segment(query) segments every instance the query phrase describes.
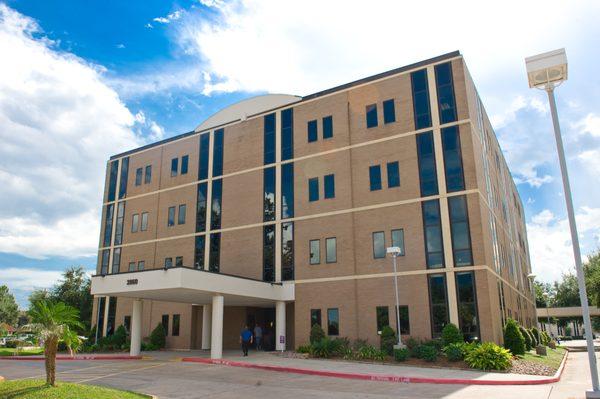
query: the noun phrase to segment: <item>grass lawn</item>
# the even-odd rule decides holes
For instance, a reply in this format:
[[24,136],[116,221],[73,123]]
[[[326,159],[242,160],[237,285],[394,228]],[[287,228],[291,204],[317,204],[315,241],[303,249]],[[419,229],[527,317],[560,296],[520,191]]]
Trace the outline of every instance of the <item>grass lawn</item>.
[[[35,349],[21,350],[19,352],[19,356],[38,355],[43,355],[44,351],[43,348],[39,348]],[[12,348],[0,348],[0,356],[13,356],[15,353],[16,349]]]
[[543,365],[558,369],[566,351],[565,349],[558,347],[556,349],[552,349],[548,347],[547,350],[547,356],[540,356],[535,354],[535,350],[529,351],[523,356],[518,357],[534,363],[544,364]]
[[149,398],[149,396],[130,392],[95,386],[69,383],[63,382],[57,382],[57,387],[50,387],[46,385],[44,380],[29,380],[15,380],[0,382],[0,397],[8,399],[102,399],[112,399],[116,398],[131,399]]

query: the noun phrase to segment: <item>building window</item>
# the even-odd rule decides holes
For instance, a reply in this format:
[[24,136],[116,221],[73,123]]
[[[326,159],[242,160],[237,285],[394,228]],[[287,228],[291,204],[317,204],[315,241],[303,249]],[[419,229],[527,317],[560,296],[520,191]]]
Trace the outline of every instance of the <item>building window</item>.
[[221,228],[222,207],[222,179],[212,181],[212,192],[211,215],[211,229],[215,230]]
[[281,280],[286,281],[290,280],[294,280],[294,226],[293,222],[281,223],[282,233],[282,243],[281,266],[281,274],[282,272]]
[[430,311],[431,316],[432,336],[434,338],[441,336],[442,330],[449,321],[446,286],[446,279],[444,274],[428,276]]
[[215,177],[221,176],[223,173],[223,163],[224,141],[224,129],[219,129],[214,131],[214,136],[213,159],[213,172],[212,176]]
[[169,331],[169,315],[162,315],[161,323],[165,331],[165,335],[167,335],[168,337]]
[[377,108],[377,104],[371,104],[366,106],[366,122],[367,128],[370,128],[378,126]]
[[268,225],[263,227],[263,281],[271,282],[275,280],[275,225]]
[[294,163],[288,163],[281,166],[281,215],[282,219],[294,217]]
[[175,222],[175,212],[176,210],[174,206],[168,208],[168,227],[174,226]]
[[131,272],[136,270],[136,263],[134,262],[129,262],[128,268],[129,269],[127,270]]
[[415,129],[423,129],[421,128],[431,127],[431,117],[429,97],[427,75],[427,70],[425,69],[424,69],[411,73],[411,80]]
[[187,174],[188,170],[189,157],[190,156],[186,155],[182,157],[181,164],[181,175]]
[[198,176],[199,180],[203,180],[208,178],[209,160],[209,151],[210,137],[210,133],[206,133],[201,135],[200,134],[199,143],[199,155],[198,172]]
[[454,262],[455,266],[469,266],[473,264],[471,248],[470,230],[469,226],[467,202],[466,195],[449,197],[448,202],[451,230],[452,243]]
[[384,122],[384,124],[387,124],[392,123],[396,121],[395,116],[395,110],[394,99],[390,99],[383,102]]
[[171,257],[167,257],[166,259],[165,257],[164,268],[169,268],[173,267],[173,261]]
[[405,254],[404,239],[404,233],[403,229],[396,229],[391,231],[392,245],[392,247],[396,247],[400,248],[400,256],[404,256]]
[[307,122],[307,128],[308,142],[314,142],[318,140],[317,121],[318,120],[312,120]]
[[339,313],[338,308],[331,308],[327,310],[328,318],[328,335],[332,336],[336,336],[339,335]]
[[375,232],[372,234],[373,248],[373,255],[375,259],[381,258],[385,258],[386,253],[385,240],[385,235],[383,231],[379,231],[381,232]]
[[448,192],[453,192],[463,190],[465,189],[463,170],[461,151],[460,138],[458,126],[453,126],[441,129],[442,144],[445,170],[445,177],[447,189]]
[[205,249],[205,236],[204,235],[200,236],[196,236],[195,239],[194,265],[195,269],[204,269]]
[[324,198],[327,199],[335,198],[335,174],[332,174],[324,176]]
[[124,318],[123,325],[127,333],[130,333],[131,323],[131,316],[129,315],[125,315]]
[[264,189],[263,210],[264,210],[263,217],[263,221],[274,221],[276,217],[275,189],[276,183],[276,172],[275,167],[271,167],[263,170],[263,185]]
[[381,170],[380,165],[374,165],[369,167],[369,169],[370,191],[374,191],[381,190],[382,186],[381,185]]
[[440,268],[444,267],[444,259],[440,212],[438,199],[422,202],[422,207],[424,230],[425,242],[426,262],[428,268]]
[[139,219],[139,214],[133,214],[132,217],[131,232],[134,233],[138,231]]
[[138,271],[143,271],[145,268],[145,261],[138,261]]
[[125,208],[125,203],[126,202],[122,201],[118,203],[117,210],[117,215],[115,232],[115,236],[114,245],[120,245],[122,244],[123,234],[124,216]]
[[409,311],[408,306],[404,305],[400,305],[398,309],[399,310],[400,324],[400,328],[401,334],[405,335],[409,335],[410,333],[410,324]]
[[457,120],[452,73],[452,67],[450,62],[435,65],[435,71],[437,91],[438,102],[440,122],[442,124],[452,122]]
[[333,237],[332,238],[328,238],[324,241],[326,241],[326,263],[333,263],[337,262],[337,244],[336,239],[337,238]]
[[197,202],[196,225],[196,232],[201,232],[205,231],[206,227],[206,216],[207,194],[207,182],[198,184],[197,189]]
[[108,273],[109,260],[110,254],[110,250],[108,249],[104,249],[106,250],[102,250],[101,265],[101,269],[100,274],[103,275],[109,274]]
[[276,143],[275,120],[275,114],[273,113],[264,116],[263,120],[264,124],[264,165],[275,163],[276,159],[276,153],[275,149]]
[[137,168],[136,171],[135,186],[139,186],[142,184],[143,172],[143,168]]
[[421,196],[438,195],[437,173],[436,171],[433,132],[427,132],[416,135],[420,182]]
[[178,225],[185,224],[186,216],[186,204],[180,204],[178,210]]
[[309,201],[311,202],[318,201],[319,199],[319,187],[318,178],[314,177],[316,178],[310,178],[308,182],[309,190]]
[[317,325],[322,326],[321,317],[321,309],[312,309],[310,311],[311,319],[311,323],[310,324],[312,329],[312,326]]
[[376,321],[377,333],[380,335],[384,327],[389,326],[389,311],[388,306],[377,306],[376,309]]
[[386,166],[387,166],[387,178],[388,188],[399,187],[400,185],[399,162],[397,161],[393,161],[395,162],[388,162]]
[[141,223],[140,230],[142,231],[146,231],[148,226],[148,212],[143,212],[141,215]]
[[333,125],[332,116],[327,116],[322,119],[323,135],[323,139],[327,139],[333,137]]
[[116,187],[118,172],[118,160],[115,160],[110,163],[109,181],[108,196],[108,202],[111,202],[115,200],[116,191]]
[[281,160],[284,161],[293,158],[293,109],[292,108],[281,111]]
[[175,260],[175,266],[178,267],[183,267],[183,257],[181,256],[177,256]]
[[455,274],[459,317],[459,326],[466,341],[471,341],[479,337],[479,328],[476,291],[475,282],[475,277],[473,272],[463,272]]
[[145,167],[145,171],[144,182],[145,184],[149,184],[151,182],[152,174],[152,167],[153,166],[149,165]]
[[310,240],[309,246],[310,248],[310,264],[313,265],[320,264],[320,240]]
[[178,314],[174,314],[173,316],[172,335],[173,336],[179,336],[180,328],[180,315]]
[[214,272],[219,272],[220,268],[220,245],[221,233],[214,233],[210,235],[210,246],[209,267],[209,271]]
[[113,215],[114,209],[114,204],[110,204],[106,206],[105,217],[105,221],[103,247],[107,247],[111,245],[112,237]]
[[179,159],[177,158],[173,158],[171,161],[171,177],[177,176],[178,172],[178,167]]
[[106,297],[100,297],[97,303],[97,307],[98,311],[97,316],[97,337],[100,338],[103,336],[103,329],[102,327],[104,324],[105,307],[106,303]]
[[115,248],[113,254],[111,273],[115,274],[120,272],[120,264],[121,252],[121,248]]
[[121,164],[121,168],[119,194],[118,198],[121,199],[125,198],[126,196],[127,191],[128,175],[129,157],[126,157],[122,159]]

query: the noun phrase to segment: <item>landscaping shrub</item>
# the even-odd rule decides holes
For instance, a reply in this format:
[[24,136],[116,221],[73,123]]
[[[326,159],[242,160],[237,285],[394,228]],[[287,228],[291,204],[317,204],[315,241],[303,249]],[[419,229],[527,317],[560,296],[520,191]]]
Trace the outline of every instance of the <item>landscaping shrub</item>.
[[367,346],[368,345],[368,341],[364,339],[356,339],[352,344],[352,350],[357,351],[359,351],[363,346]]
[[381,333],[380,340],[380,349],[388,355],[392,356],[393,352],[394,346],[397,342],[397,338],[394,330],[389,326],[384,326]]
[[405,343],[407,347],[409,350],[410,351],[414,350],[420,343],[417,339],[411,337],[407,339]]
[[536,342],[536,346],[541,345],[542,345],[542,343],[541,336],[539,331],[536,327],[532,327],[531,330]]
[[441,349],[449,361],[459,361],[464,359],[465,353],[465,347],[469,344],[461,343],[452,343]]
[[363,360],[376,360],[381,361],[385,359],[386,353],[381,350],[379,350],[373,346],[367,345],[360,348],[356,354],[356,358]]
[[160,348],[155,345],[151,343],[146,343],[142,342],[141,347],[141,351],[154,351],[160,349]]
[[332,340],[332,354],[338,356],[344,356],[349,353],[347,352],[349,351],[351,352],[349,339],[346,337],[340,337]]
[[310,354],[315,357],[322,358],[330,358],[334,353],[336,343],[332,340],[327,337],[325,337],[320,340],[312,344],[311,345],[311,349]]
[[127,334],[126,330],[123,325],[122,325],[117,328],[112,337],[112,341],[113,345],[116,349],[122,349],[122,347],[126,344],[127,338]]
[[544,332],[541,332],[541,337],[542,343],[544,346],[548,346],[548,344],[550,341],[551,340],[549,336],[546,331],[542,331]]
[[466,363],[472,368],[475,368],[483,370],[505,370],[511,367],[511,355],[510,351],[495,344],[490,342],[488,342],[478,346],[470,351],[465,358]]
[[525,339],[521,333],[518,326],[517,322],[513,319],[509,318],[506,323],[504,330],[504,347],[510,351],[514,355],[525,355]]
[[450,323],[443,327],[441,341],[442,339],[442,347],[445,347],[451,344],[464,342],[463,336],[458,327],[452,323]]
[[324,338],[326,337],[324,332],[322,328],[319,324],[314,324],[311,328],[310,333],[310,337],[309,339],[311,344],[313,344],[320,341]]
[[7,340],[5,346],[7,348],[13,348],[11,349],[17,348],[18,344],[18,340],[16,339],[10,339],[12,340]]
[[521,333],[525,341],[525,350],[528,351],[532,350],[533,346],[532,345],[532,341],[531,336],[527,330],[524,327],[520,326],[519,325],[519,330]]
[[306,354],[310,353],[311,347],[310,345],[301,345],[297,348],[296,352]]
[[401,362],[405,361],[409,358],[410,354],[410,352],[408,348],[401,348],[399,349],[394,349],[393,351],[394,359],[399,362]]
[[434,361],[438,358],[439,353],[438,349],[434,346],[432,342],[421,344],[414,348],[412,352],[412,355],[417,358],[422,359],[429,361]]
[[87,342],[94,342],[95,344],[96,338],[96,325],[94,325],[90,330],[89,335],[88,333],[88,338]]
[[158,323],[158,324],[155,329],[151,332],[150,339],[150,344],[151,344],[157,349],[161,349],[165,347],[166,345],[166,333],[162,323]]

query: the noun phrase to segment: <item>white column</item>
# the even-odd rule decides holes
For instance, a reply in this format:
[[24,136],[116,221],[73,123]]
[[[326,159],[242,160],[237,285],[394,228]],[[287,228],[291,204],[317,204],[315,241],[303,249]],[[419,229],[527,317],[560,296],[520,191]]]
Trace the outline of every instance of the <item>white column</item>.
[[203,305],[202,333],[202,338],[201,349],[206,350],[211,349],[211,329],[212,313],[212,309],[211,305]]
[[211,359],[218,359],[222,358],[222,348],[223,326],[224,296],[220,295],[214,295],[212,299],[212,318],[211,339],[211,343],[210,347],[211,351]]
[[105,299],[105,305],[103,311],[104,311],[104,315],[102,329],[102,337],[106,337],[107,335],[108,324],[109,308],[111,296],[106,296]]
[[277,301],[276,304],[276,350],[280,351],[284,351],[286,348],[286,303],[282,301]]
[[141,351],[142,333],[142,301],[139,299],[134,299],[133,301],[131,321],[130,333],[131,337],[130,350],[130,356],[139,356]]

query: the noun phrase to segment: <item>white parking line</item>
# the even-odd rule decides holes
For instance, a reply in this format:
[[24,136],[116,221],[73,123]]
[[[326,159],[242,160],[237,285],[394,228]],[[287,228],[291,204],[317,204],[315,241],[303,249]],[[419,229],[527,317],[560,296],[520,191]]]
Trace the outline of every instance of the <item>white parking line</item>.
[[169,363],[158,363],[160,364],[156,364],[149,366],[133,369],[129,369],[114,373],[112,373],[92,378],[81,380],[77,382],[79,383],[83,383],[100,379],[117,375],[125,374],[138,371],[164,366],[168,364]]

